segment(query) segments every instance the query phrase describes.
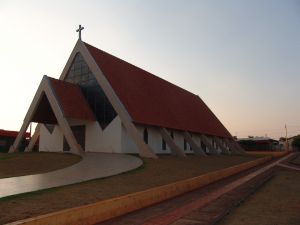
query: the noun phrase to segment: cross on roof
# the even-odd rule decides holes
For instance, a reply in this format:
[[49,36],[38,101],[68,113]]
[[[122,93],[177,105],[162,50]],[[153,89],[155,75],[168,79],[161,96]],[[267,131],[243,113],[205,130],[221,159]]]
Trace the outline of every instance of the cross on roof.
[[79,33],[79,40],[81,40],[81,31],[85,28],[83,27],[80,25],[79,24],[79,28],[75,31]]

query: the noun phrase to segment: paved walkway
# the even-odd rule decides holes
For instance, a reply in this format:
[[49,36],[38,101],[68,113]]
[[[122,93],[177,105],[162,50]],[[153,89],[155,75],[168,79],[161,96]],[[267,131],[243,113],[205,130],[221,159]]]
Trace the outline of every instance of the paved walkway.
[[278,166],[289,169],[293,170],[300,171],[300,167],[296,166],[286,165],[288,164],[279,163]]
[[42,174],[24,176],[0,179],[0,198],[23,193],[67,185],[77,183],[94,179],[106,177],[118,174],[135,169],[143,164],[142,160],[133,156],[122,154],[96,153],[86,153],[82,160],[78,163],[66,168]]

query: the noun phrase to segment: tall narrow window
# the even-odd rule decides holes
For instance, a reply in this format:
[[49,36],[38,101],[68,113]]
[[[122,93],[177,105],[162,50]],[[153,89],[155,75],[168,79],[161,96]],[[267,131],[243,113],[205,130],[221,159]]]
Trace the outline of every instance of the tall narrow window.
[[148,131],[146,127],[144,130],[143,137],[144,135],[144,141],[147,145],[148,143]]
[[205,151],[206,151],[206,146],[200,139],[200,144],[202,149]]
[[170,135],[172,138],[173,140],[174,138],[174,134],[172,130],[170,134]]
[[166,150],[166,143],[164,139],[162,137],[162,150]]
[[187,143],[185,138],[184,140],[184,150],[188,149],[187,148]]

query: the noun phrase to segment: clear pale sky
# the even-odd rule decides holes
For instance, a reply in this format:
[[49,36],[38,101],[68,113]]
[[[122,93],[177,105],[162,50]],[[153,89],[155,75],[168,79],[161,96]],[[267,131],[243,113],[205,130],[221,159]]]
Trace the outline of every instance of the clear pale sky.
[[58,78],[79,36],[75,31],[79,24],[84,25],[83,40],[180,86],[200,96],[232,134],[242,138],[249,135],[277,137],[285,135],[284,127],[287,123],[289,136],[300,133],[300,72],[300,1],[293,0],[211,1],[142,0],[96,1],[30,1],[0,0],[0,64],[1,68],[0,97],[1,106],[0,129],[19,130],[31,101],[44,74]]

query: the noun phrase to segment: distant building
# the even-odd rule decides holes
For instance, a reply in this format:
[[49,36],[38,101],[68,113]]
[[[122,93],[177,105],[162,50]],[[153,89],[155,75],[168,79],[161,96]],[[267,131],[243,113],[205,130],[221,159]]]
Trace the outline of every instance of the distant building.
[[[11,131],[5,130],[0,129],[0,152],[8,152],[9,148],[13,143],[19,132],[15,131]],[[23,151],[24,151],[25,147],[28,143],[30,139],[30,133],[25,133],[23,136],[20,146],[20,150]]]
[[297,136],[294,136],[287,138],[287,142],[285,138],[280,138],[279,141],[279,145],[280,145],[282,149],[286,149],[290,151],[300,151],[300,149],[294,146],[293,147],[293,142],[295,138],[299,136],[300,135],[295,135]]
[[241,147],[248,151],[272,151],[281,150],[279,145],[279,141],[273,139],[268,137],[253,137],[251,136],[247,138],[242,138],[238,139],[238,143],[239,143]]

